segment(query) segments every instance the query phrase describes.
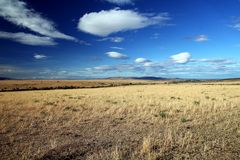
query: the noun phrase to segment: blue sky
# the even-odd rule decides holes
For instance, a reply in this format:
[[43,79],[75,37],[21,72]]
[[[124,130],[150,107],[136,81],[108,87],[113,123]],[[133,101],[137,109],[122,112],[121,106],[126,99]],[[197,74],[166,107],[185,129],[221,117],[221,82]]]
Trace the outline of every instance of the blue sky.
[[5,77],[31,79],[73,79],[96,78],[123,76],[158,76],[170,78],[199,78],[203,79],[214,78],[231,78],[240,77],[240,8],[240,0],[138,0],[81,0],[77,1],[61,0],[42,1],[28,0],[0,0],[0,77]]

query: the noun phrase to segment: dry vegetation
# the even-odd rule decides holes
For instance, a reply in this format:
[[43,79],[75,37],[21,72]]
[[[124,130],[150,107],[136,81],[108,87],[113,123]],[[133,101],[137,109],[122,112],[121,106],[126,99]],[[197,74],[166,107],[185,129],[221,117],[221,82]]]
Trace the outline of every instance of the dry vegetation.
[[117,86],[138,85],[154,84],[159,83],[163,83],[166,81],[155,81],[135,80],[110,80],[104,79],[102,80],[1,80],[0,83],[0,91],[17,91],[38,90],[43,90],[64,89],[69,89],[90,88],[94,88],[111,87]]
[[228,160],[240,159],[240,85],[212,85],[190,84],[157,84],[159,85],[130,86],[126,86],[106,88],[63,90],[39,91],[8,92],[0,93],[0,159],[75,159],[98,160],[123,160],[128,159],[132,160],[191,159],[218,159]]

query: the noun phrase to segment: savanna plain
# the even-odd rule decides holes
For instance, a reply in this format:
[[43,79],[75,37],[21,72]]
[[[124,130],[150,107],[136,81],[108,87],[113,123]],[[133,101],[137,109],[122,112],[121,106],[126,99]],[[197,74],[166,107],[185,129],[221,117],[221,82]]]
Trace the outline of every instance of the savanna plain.
[[[33,159],[44,160],[59,159],[110,160],[168,160],[172,159],[177,160],[181,159],[200,160],[236,160],[240,159],[240,86],[238,82],[184,83],[143,83],[136,83],[132,82],[128,85],[121,85],[104,87],[75,89],[68,88],[67,90],[60,87],[56,90],[45,90],[17,91],[11,90],[7,84],[11,85],[12,81],[1,82],[5,92],[0,92],[0,159],[24,160]],[[18,83],[20,87],[24,86],[24,80]],[[51,81],[52,85],[61,82],[57,82]],[[73,82],[77,84],[81,82]]]

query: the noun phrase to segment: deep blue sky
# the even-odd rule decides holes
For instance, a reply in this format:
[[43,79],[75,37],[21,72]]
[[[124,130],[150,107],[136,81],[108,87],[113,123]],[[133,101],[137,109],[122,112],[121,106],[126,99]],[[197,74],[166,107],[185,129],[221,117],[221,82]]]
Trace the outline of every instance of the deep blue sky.
[[240,0],[234,0],[75,0],[71,1],[67,0],[43,0],[39,1],[33,0],[0,0],[0,77],[22,78],[69,79],[96,78],[120,76],[154,76],[188,78],[227,78],[240,77]]

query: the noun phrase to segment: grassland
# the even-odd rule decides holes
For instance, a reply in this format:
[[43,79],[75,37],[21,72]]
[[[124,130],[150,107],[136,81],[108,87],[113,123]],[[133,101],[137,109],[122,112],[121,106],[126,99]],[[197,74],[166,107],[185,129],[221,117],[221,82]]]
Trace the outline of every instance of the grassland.
[[104,79],[100,80],[1,80],[0,83],[0,92],[9,91],[19,91],[40,90],[45,90],[66,89],[72,89],[89,88],[93,88],[114,87],[119,86],[138,85],[157,84],[161,83],[165,83],[167,81],[156,81],[136,80],[113,80]]
[[141,160],[182,159],[236,160],[240,158],[240,85],[222,85],[192,84],[164,84],[146,85],[124,86],[103,88],[85,89],[54,90],[11,92],[4,92],[0,93],[0,155],[1,159],[75,159],[98,160]]

